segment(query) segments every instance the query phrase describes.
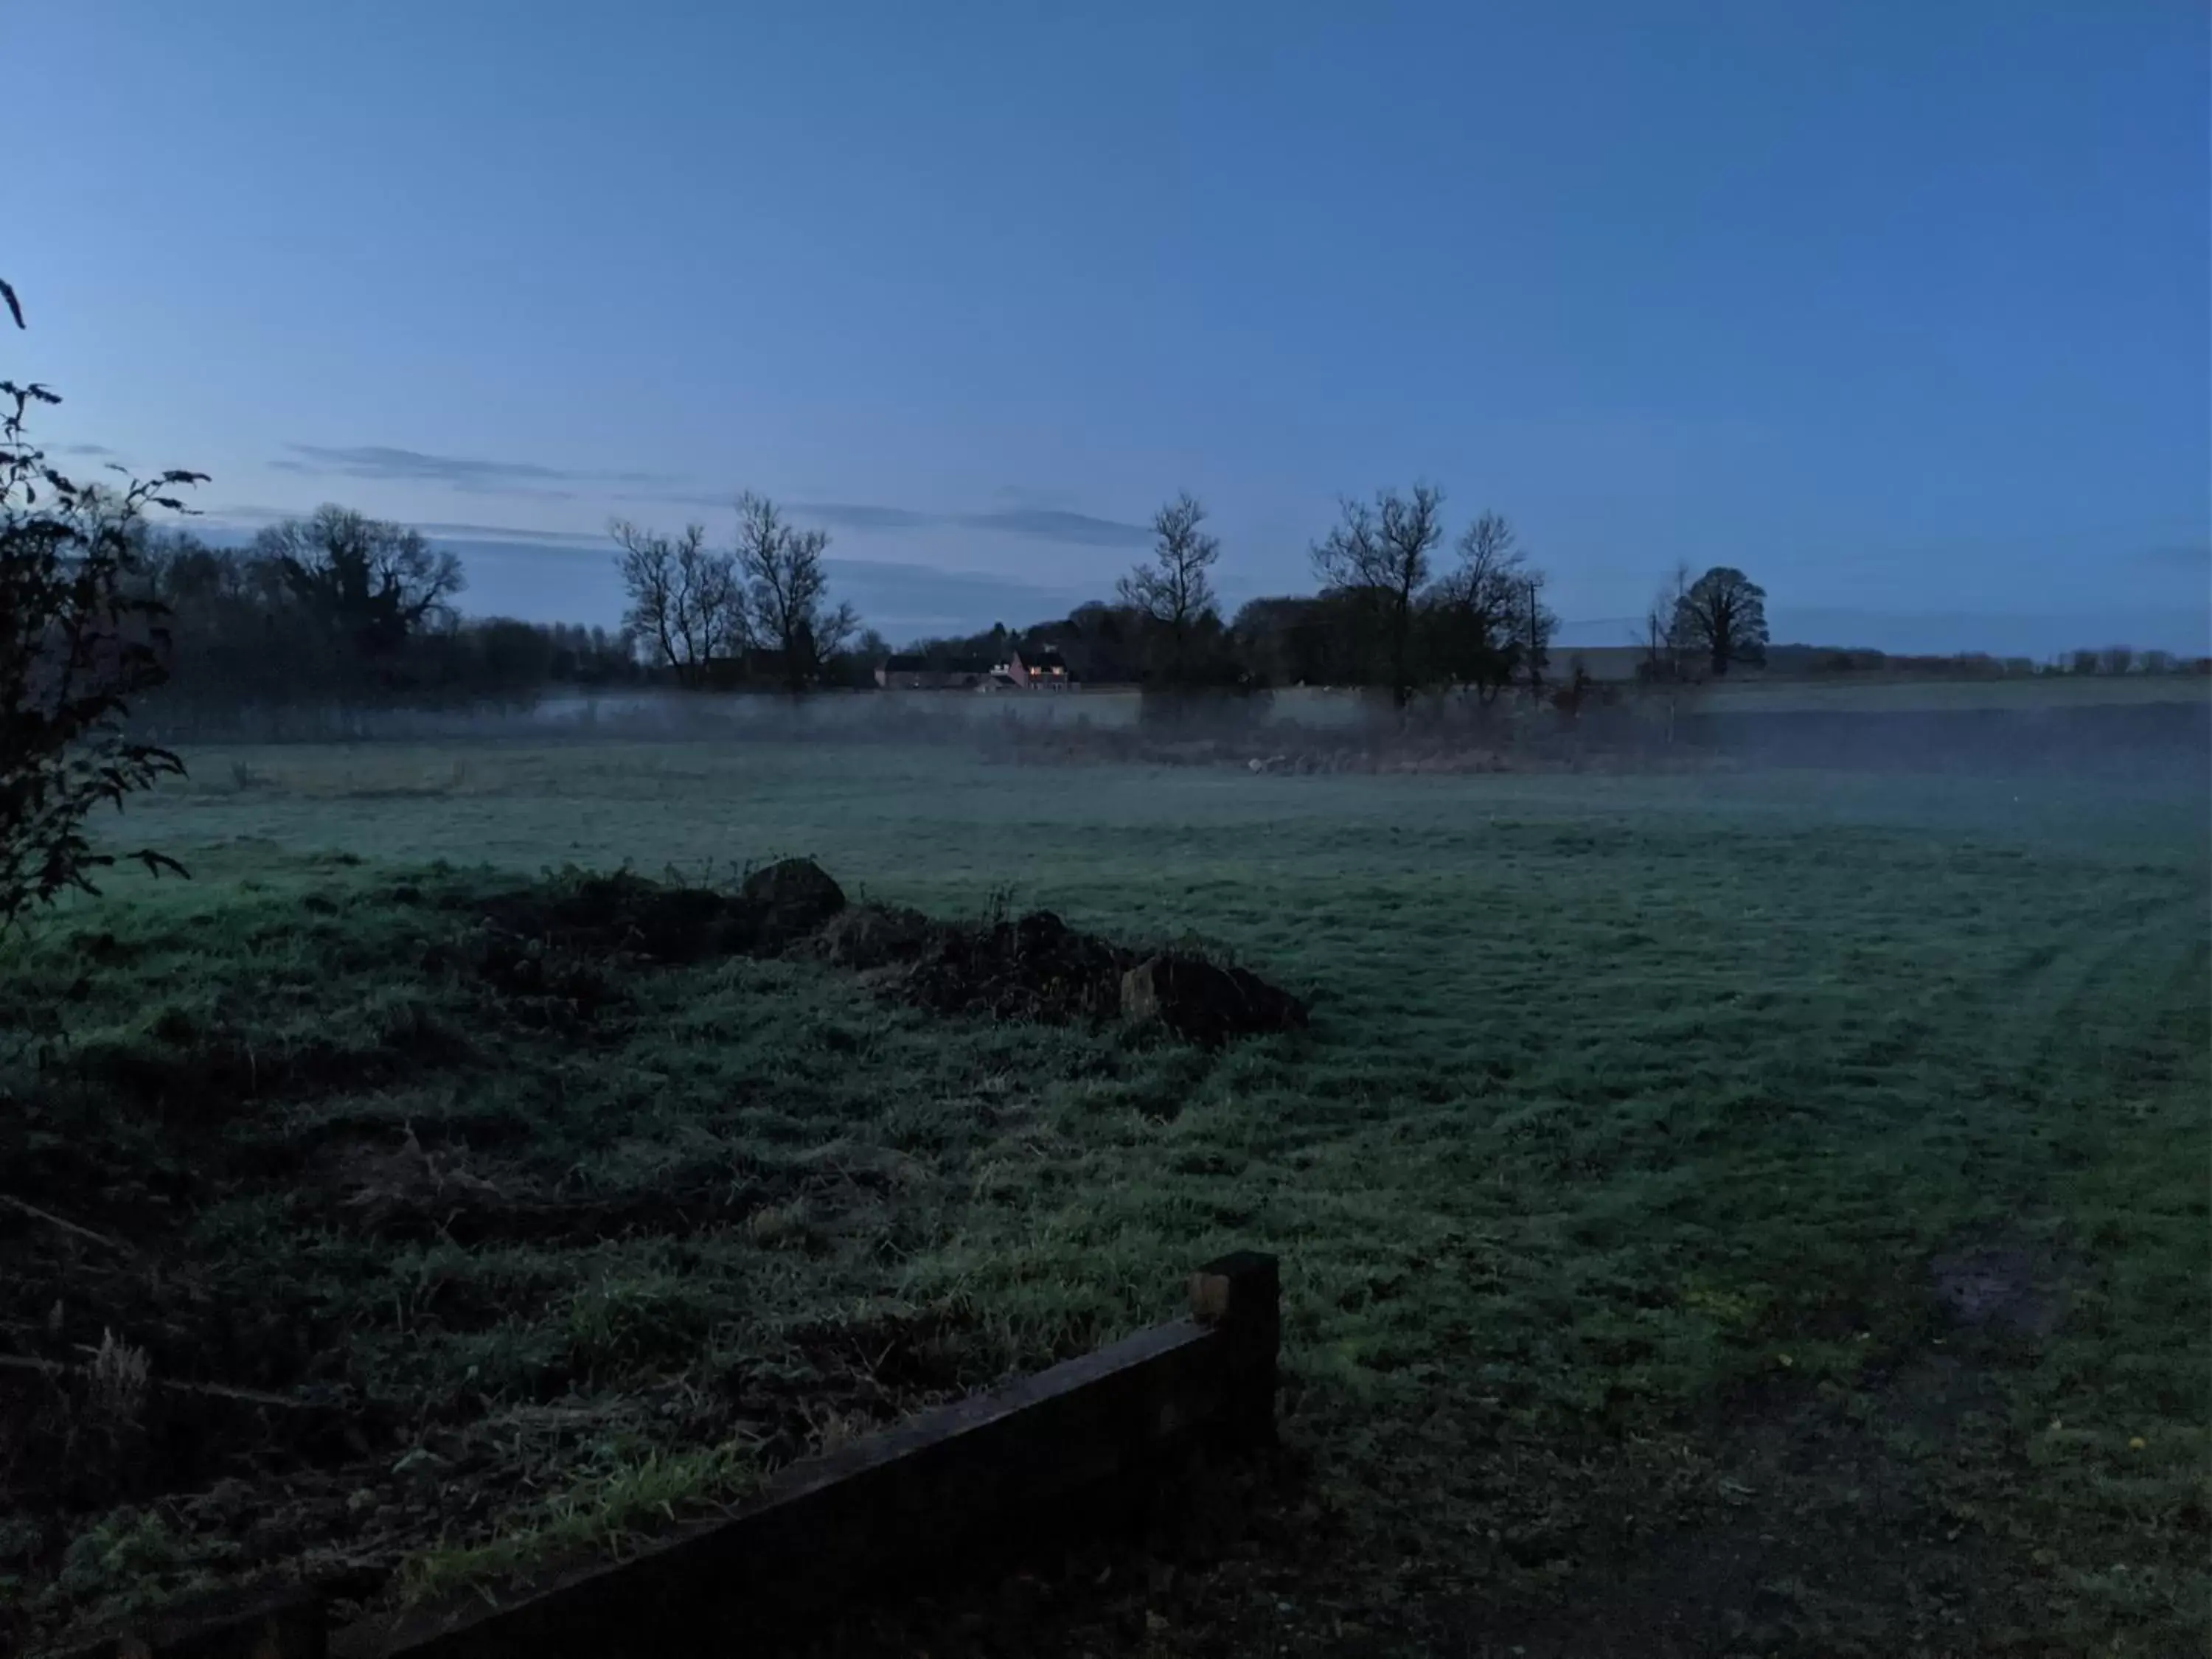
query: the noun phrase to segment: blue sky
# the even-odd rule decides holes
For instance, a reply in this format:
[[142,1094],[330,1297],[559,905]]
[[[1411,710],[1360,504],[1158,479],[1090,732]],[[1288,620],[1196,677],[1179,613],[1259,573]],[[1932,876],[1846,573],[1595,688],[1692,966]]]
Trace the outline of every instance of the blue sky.
[[1778,634],[1896,646],[2042,651],[2104,638],[2206,649],[2212,481],[2209,15],[2198,0],[1727,0],[1410,4],[573,4],[570,0],[13,0],[0,14],[15,159],[36,209],[5,256],[32,322],[0,369],[52,381],[68,398],[48,435],[210,472],[210,518],[243,526],[329,499],[434,527],[467,555],[476,610],[611,622],[620,605],[599,533],[610,514],[725,527],[737,489],[764,489],[829,526],[848,590],[889,633],[1035,618],[1107,586],[1142,544],[1131,527],[1185,487],[1212,506],[1229,598],[1308,586],[1306,550],[1343,493],[1433,480],[1461,519],[1492,507],[1513,517],[1587,642],[1615,639],[1674,560],[1739,564],[1765,586]]

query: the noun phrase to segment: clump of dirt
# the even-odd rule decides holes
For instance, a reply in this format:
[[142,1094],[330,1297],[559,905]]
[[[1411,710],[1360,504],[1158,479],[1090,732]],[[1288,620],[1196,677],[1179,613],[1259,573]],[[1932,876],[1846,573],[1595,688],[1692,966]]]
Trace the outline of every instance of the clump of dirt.
[[475,904],[479,923],[457,946],[433,946],[425,966],[463,965],[493,988],[544,1014],[586,1019],[622,996],[617,970],[656,963],[686,963],[724,955],[771,956],[800,950],[865,975],[884,994],[936,1012],[1056,1024],[1125,1018],[1203,1045],[1304,1026],[1307,1010],[1299,1000],[1243,969],[1218,964],[1190,951],[1139,951],[1074,929],[1048,910],[980,922],[942,922],[902,907],[850,904],[839,884],[811,860],[793,858],[751,872],[735,893],[655,882],[626,872],[607,877],[574,874]]
[[834,879],[809,860],[785,860],[750,873],[737,893],[650,880],[628,872],[603,876],[569,872],[516,892],[467,902],[478,918],[472,929],[456,941],[430,946],[422,964],[431,972],[458,967],[502,995],[520,1017],[538,1025],[592,1021],[603,1009],[623,1002],[621,972],[642,966],[688,964],[723,956],[773,954],[813,933],[845,907],[845,895]]
[[943,929],[921,912],[906,908],[869,904],[850,907],[830,921],[818,934],[818,948],[827,961],[864,972],[912,963],[931,951]]
[[463,900],[495,937],[538,945],[538,951],[605,963],[659,963],[681,965],[735,952],[750,945],[757,930],[756,905],[739,897],[708,889],[659,883],[626,871],[606,876],[568,872],[505,895]]
[[810,859],[786,859],[750,873],[742,884],[738,902],[750,911],[747,918],[754,949],[778,950],[817,931],[846,908],[846,896],[839,884]]
[[1188,953],[1166,952],[1139,963],[1123,974],[1118,990],[1121,1015],[1133,1021],[1154,1021],[1179,1038],[1210,1046],[1243,1034],[1295,1030],[1306,1024],[1308,1012],[1301,1000],[1240,966],[1218,964]]
[[1238,1036],[1298,1029],[1305,1024],[1308,1012],[1301,1000],[1243,969],[1218,965],[1191,952],[1143,953],[1078,931],[1048,910],[972,925],[936,922],[912,910],[863,905],[844,911],[820,936],[819,947],[829,959],[878,976],[881,985],[901,1000],[939,1012],[1059,1024],[1103,1021],[1115,1017],[1158,1026],[1178,1038],[1212,1046]]
[[940,928],[934,949],[918,961],[900,989],[908,1001],[941,1012],[982,1015],[996,1018],[1064,1024],[1106,1018],[1117,1009],[1119,981],[1127,954],[1099,939],[1073,930],[1052,912],[1040,911],[982,927]]

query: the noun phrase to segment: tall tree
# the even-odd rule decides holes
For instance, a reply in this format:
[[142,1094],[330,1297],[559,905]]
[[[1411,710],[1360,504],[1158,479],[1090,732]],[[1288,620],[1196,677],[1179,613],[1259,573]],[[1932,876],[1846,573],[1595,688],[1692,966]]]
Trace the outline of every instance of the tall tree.
[[1407,495],[1389,489],[1378,491],[1373,503],[1345,501],[1340,521],[1310,553],[1317,576],[1330,591],[1356,597],[1371,611],[1378,646],[1376,679],[1389,687],[1395,707],[1404,708],[1419,681],[1415,649],[1415,600],[1431,578],[1431,556],[1443,538],[1441,489],[1417,483]]
[[1765,662],[1769,637],[1764,607],[1765,592],[1737,568],[1715,566],[1692,584],[1676,602],[1673,632],[1678,643],[1704,656],[1714,678],[1724,677],[1733,665],[1759,666]]
[[704,684],[713,665],[738,657],[752,638],[744,590],[734,554],[707,548],[703,526],[691,524],[673,538],[618,520],[609,527],[618,550],[617,564],[629,599],[623,627],[642,643],[653,661],[670,671],[679,686],[690,689]]
[[1200,678],[1197,661],[1200,639],[1218,634],[1219,620],[1209,572],[1219,557],[1219,540],[1200,528],[1207,515],[1201,503],[1187,491],[1157,512],[1151,526],[1156,540],[1152,560],[1121,579],[1117,591],[1122,604],[1140,615],[1158,647],[1162,677],[1170,687],[1180,690],[1194,685]]
[[[0,380],[0,938],[27,913],[69,890],[94,891],[94,872],[116,862],[114,854],[94,850],[84,823],[100,805],[122,807],[130,795],[185,769],[174,753],[126,737],[122,726],[133,699],[164,680],[164,607],[146,594],[137,559],[142,520],[148,507],[187,511],[175,492],[205,476],[175,469],[114,491],[74,482],[55,469],[27,431],[29,406],[61,401],[48,387]],[[0,281],[0,303],[19,329],[24,323],[15,293]],[[182,867],[150,848],[132,855],[155,872]]]
[[827,532],[818,529],[801,530],[789,524],[772,501],[748,491],[738,502],[738,524],[735,562],[754,635],[764,648],[776,652],[785,689],[797,695],[817,681],[830,659],[842,652],[860,625],[858,615],[849,605],[830,603],[823,558],[829,542]]
[[1512,526],[1502,514],[1486,511],[1463,532],[1457,544],[1459,565],[1439,582],[1433,609],[1438,667],[1448,679],[1474,688],[1482,701],[1488,703],[1510,682],[1523,660],[1525,583],[1532,577]]
[[434,550],[419,532],[334,505],[325,505],[308,519],[289,520],[264,529],[255,540],[258,553],[272,562],[313,621],[364,661],[390,659],[424,627],[452,619],[451,600],[465,585],[455,556]]

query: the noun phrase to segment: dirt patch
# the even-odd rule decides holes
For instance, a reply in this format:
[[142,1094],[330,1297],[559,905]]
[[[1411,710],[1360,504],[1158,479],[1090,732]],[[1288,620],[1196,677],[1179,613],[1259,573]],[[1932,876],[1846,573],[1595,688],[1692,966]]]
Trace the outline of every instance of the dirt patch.
[[1051,912],[1038,912],[984,927],[940,929],[933,950],[916,963],[900,991],[908,1000],[935,1011],[1054,1023],[1103,1018],[1118,1012],[1118,987],[1127,954],[1104,941],[1073,930]]
[[977,922],[940,921],[904,907],[850,904],[837,883],[810,860],[788,860],[752,872],[736,893],[657,883],[630,874],[568,877],[472,905],[477,925],[458,941],[429,948],[426,968],[467,971],[542,1023],[587,1022],[621,998],[620,973],[657,963],[689,963],[722,955],[808,954],[862,974],[880,993],[939,1013],[1050,1024],[1098,1023],[1120,1017],[1200,1045],[1304,1027],[1308,1013],[1302,1000],[1249,971],[1188,951],[1151,951],[1120,945],[1073,928],[1048,910]]
[[2024,1336],[2039,1341],[2051,1336],[2065,1316],[2068,1297],[2066,1267],[2052,1251],[2027,1244],[2003,1241],[1961,1246],[1937,1255],[1930,1265],[1933,1288],[1941,1304],[1960,1325]]
[[[1468,1651],[1509,1656],[1905,1651],[1899,1632],[1985,1629],[2021,1615],[1994,1587],[2037,1582],[2017,1534],[1959,1480],[1960,1469],[2001,1466],[2021,1458],[2007,1387],[2008,1370],[2053,1336],[2065,1316],[2068,1284],[2080,1266],[2051,1247],[2008,1235],[1960,1242],[1929,1260],[1924,1281],[1932,1304],[1917,1336],[1869,1362],[1848,1390],[1782,1373],[1735,1390],[1709,1413],[1696,1441],[1715,1450],[1702,1482],[1703,1523],[1660,1533],[1603,1532],[1580,1553],[1587,1566],[1551,1609],[1510,1613],[1471,1608],[1462,1617],[1483,1636]],[[1861,1324],[1856,1314],[1838,1322],[1839,1333]]]
[[975,925],[936,923],[911,910],[861,906],[842,914],[821,936],[819,947],[830,959],[872,975],[890,994],[934,1012],[1059,1024],[1121,1018],[1157,1027],[1182,1040],[1212,1046],[1237,1037],[1299,1029],[1307,1023],[1307,1009],[1300,1000],[1246,969],[1185,951],[1146,952],[1115,945],[1073,928],[1051,911]]

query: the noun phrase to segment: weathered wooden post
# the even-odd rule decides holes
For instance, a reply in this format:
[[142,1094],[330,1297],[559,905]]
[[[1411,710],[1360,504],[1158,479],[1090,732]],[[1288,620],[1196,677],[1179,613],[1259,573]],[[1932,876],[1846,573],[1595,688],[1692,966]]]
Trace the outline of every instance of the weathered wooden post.
[[1212,1427],[1220,1442],[1230,1446],[1261,1446],[1274,1443],[1274,1410],[1280,1337],[1279,1271],[1275,1256],[1255,1251],[1237,1251],[1205,1265],[1190,1276],[1189,1292],[1192,1316],[1224,1344],[1224,1358],[1231,1370],[1225,1410]]

